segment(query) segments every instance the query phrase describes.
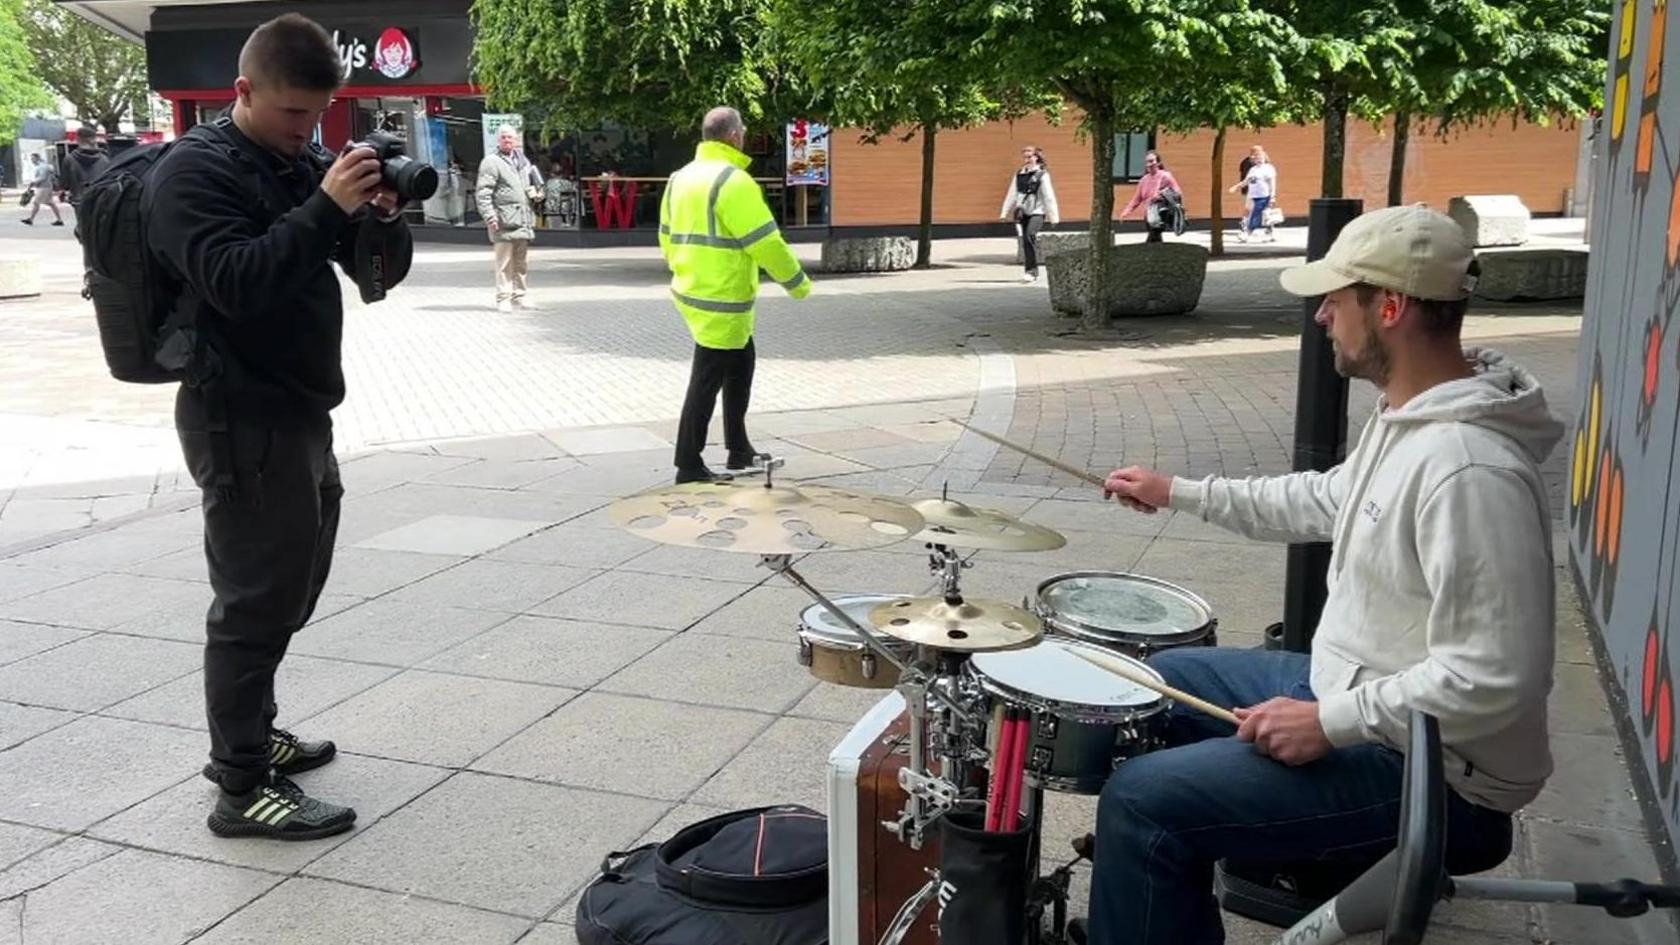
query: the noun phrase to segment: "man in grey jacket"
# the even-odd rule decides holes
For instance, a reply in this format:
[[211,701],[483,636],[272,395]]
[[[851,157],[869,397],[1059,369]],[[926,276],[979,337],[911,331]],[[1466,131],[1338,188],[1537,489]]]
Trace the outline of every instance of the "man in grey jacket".
[[476,201],[478,212],[485,222],[496,260],[497,309],[504,314],[524,306],[528,272],[527,251],[534,234],[535,215],[531,203],[542,186],[540,173],[518,148],[518,132],[508,124],[498,128],[498,149],[480,162],[476,185]]
[[1282,286],[1296,296],[1324,296],[1316,319],[1333,341],[1338,372],[1373,382],[1383,394],[1355,449],[1333,470],[1265,478],[1188,480],[1130,466],[1109,475],[1106,491],[1143,512],[1169,507],[1259,540],[1334,543],[1327,598],[1310,654],[1234,649],[1173,649],[1149,660],[1167,682],[1237,711],[1239,728],[1174,707],[1166,717],[1170,748],[1122,762],[1104,789],[1099,808],[1090,941],[1096,945],[1214,945],[1225,938],[1210,886],[1213,864],[1227,855],[1270,861],[1368,862],[1395,844],[1408,720],[1414,710],[1437,716],[1447,759],[1449,861],[1495,865],[1510,850],[1510,814],[1537,796],[1551,771],[1546,716],[1554,652],[1554,593],[1549,510],[1539,465],[1563,436],[1534,377],[1496,354],[1462,349],[1459,334],[1478,266],[1462,230],[1447,217],[1420,205],[1377,210],[1350,222],[1323,260],[1285,271]]

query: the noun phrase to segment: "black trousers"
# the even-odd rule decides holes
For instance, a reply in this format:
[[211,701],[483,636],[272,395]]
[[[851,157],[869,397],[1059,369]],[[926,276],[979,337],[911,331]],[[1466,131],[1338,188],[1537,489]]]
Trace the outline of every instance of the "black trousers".
[[754,452],[746,432],[745,419],[749,404],[756,359],[755,343],[750,338],[745,347],[738,350],[716,349],[695,345],[689,383],[681,415],[674,457],[675,466],[680,471],[696,471],[705,467],[702,456],[712,416],[721,390],[723,400],[724,438],[730,456],[745,456]]
[[[309,621],[330,571],[343,493],[328,424],[292,430],[236,420],[229,423],[236,486],[230,495],[213,487],[210,435],[200,428],[177,426],[187,466],[203,493],[204,546],[214,598],[207,615],[204,675],[212,764],[224,790],[242,794],[266,777],[269,765],[268,736],[275,720],[274,677],[294,633]],[[183,389],[182,398],[195,396]]]
[[1166,227],[1154,227],[1152,226],[1147,228],[1147,233],[1146,242],[1154,243],[1155,242],[1163,242],[1163,234]]
[[1044,222],[1044,214],[1017,214],[1025,272],[1036,276],[1039,269],[1035,238],[1042,229]]

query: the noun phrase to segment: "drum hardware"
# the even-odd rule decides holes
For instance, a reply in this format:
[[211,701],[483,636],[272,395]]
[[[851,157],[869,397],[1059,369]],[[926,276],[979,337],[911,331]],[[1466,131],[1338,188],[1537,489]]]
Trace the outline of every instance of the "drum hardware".
[[941,879],[938,869],[928,867],[925,871],[929,876],[929,880],[913,895],[906,901],[889,926],[879,945],[899,945],[909,932],[916,920],[934,898],[941,884]]
[[1162,580],[1130,573],[1111,571],[1077,571],[1054,576],[1043,581],[1025,598],[1022,605],[1043,619],[1048,633],[1089,642],[1126,656],[1144,659],[1157,651],[1179,646],[1216,646],[1218,622],[1206,601],[1192,592]]
[[915,509],[898,500],[819,485],[775,485],[773,472],[767,472],[764,482],[700,482],[660,486],[614,502],[608,509],[616,525],[649,539],[666,544],[761,555],[789,555],[817,551],[876,548],[897,542],[923,530],[925,522]]
[[954,546],[978,550],[1019,551],[1052,550],[1066,545],[1066,537],[1049,528],[1024,521],[1017,517],[1000,511],[972,507],[946,497],[915,502],[913,506],[923,517],[926,524],[924,530],[914,537],[937,546]]

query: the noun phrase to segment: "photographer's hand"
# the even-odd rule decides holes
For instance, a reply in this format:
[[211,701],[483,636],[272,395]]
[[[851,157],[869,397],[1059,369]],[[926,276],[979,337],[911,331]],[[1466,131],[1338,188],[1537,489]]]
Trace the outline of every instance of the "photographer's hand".
[[320,186],[346,214],[350,214],[373,198],[381,177],[381,165],[373,150],[366,148],[355,148],[339,156],[327,172]]
[[369,202],[376,212],[377,217],[383,222],[392,222],[399,214],[401,205],[398,195],[394,190],[381,186],[375,190],[374,194]]

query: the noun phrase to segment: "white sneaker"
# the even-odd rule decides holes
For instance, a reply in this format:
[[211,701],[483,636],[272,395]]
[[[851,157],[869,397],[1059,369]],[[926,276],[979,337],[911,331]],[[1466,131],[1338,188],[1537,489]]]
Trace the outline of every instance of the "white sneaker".
[[1035,273],[1024,273],[1019,277],[1019,281],[1023,284],[1035,284],[1038,280],[1038,275]]
[[529,307],[523,299],[516,298],[512,300],[513,311],[526,311]]
[[504,300],[497,301],[497,312],[504,314],[510,314],[514,311],[511,302]]

